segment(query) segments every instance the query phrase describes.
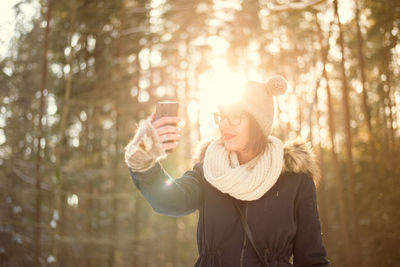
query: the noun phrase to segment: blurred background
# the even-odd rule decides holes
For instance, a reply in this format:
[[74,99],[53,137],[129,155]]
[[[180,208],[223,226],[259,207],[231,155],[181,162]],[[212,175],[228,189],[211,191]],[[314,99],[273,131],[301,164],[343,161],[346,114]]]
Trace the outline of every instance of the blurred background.
[[155,110],[155,102],[162,100],[176,100],[180,102],[183,131],[180,145],[162,164],[172,177],[178,178],[191,167],[191,158],[198,142],[217,133],[212,118],[216,98],[230,98],[240,79],[266,80],[270,75],[281,74],[290,82],[288,92],[276,99],[277,107],[274,135],[285,141],[301,136],[311,142],[320,162],[322,180],[318,187],[318,204],[324,241],[332,266],[399,266],[400,252],[400,134],[399,130],[400,82],[400,0],[303,0],[213,0],[73,0],[65,1],[43,0],[6,0],[0,4],[0,266],[192,266],[197,258],[196,233],[198,212],[185,217],[168,217],[154,213],[132,182],[124,160],[124,147],[134,135],[137,123]]

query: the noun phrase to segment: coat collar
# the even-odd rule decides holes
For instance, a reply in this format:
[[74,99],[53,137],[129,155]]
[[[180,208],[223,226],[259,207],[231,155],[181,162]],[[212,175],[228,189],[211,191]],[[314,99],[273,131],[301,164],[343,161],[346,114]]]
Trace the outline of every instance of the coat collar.
[[[304,173],[312,177],[316,185],[321,178],[318,160],[310,142],[300,137],[288,141],[284,143],[284,162],[282,170],[282,173],[287,172]],[[204,158],[206,150],[208,146],[214,139],[208,139],[200,142],[197,147],[196,151],[192,159],[192,163],[202,162]]]

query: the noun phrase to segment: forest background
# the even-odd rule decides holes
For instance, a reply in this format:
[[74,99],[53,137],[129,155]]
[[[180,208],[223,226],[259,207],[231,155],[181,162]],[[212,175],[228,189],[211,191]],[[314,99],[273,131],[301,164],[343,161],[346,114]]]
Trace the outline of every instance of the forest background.
[[[12,9],[15,24],[10,45],[0,59],[0,266],[193,266],[197,256],[196,238],[197,212],[185,217],[170,217],[156,214],[133,184],[124,161],[124,147],[133,136],[138,122],[149,115],[159,100],[176,100],[180,102],[183,130],[180,145],[162,164],[175,179],[191,168],[191,158],[199,141],[215,134],[216,128],[212,121],[213,100],[221,89],[228,89],[237,72],[250,79],[264,79],[275,74],[282,74],[289,82],[289,91],[278,100],[275,128],[272,134],[285,141],[301,136],[311,142],[320,162],[322,179],[318,186],[318,205],[323,237],[332,266],[398,266],[400,243],[400,134],[399,130],[400,82],[400,0],[310,0],[304,1],[282,0],[197,0],[94,0],[44,1],[25,0],[16,2]],[[28,8],[34,11],[32,16],[26,17]]]

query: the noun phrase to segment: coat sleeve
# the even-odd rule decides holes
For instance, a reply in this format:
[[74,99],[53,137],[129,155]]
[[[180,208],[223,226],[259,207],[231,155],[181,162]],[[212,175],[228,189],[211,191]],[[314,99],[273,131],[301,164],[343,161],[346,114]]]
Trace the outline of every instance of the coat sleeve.
[[304,175],[300,184],[297,199],[296,212],[297,230],[294,242],[293,260],[294,266],[303,267],[310,266],[317,267],[327,267],[331,265],[326,258],[326,250],[323,244],[317,203],[316,188],[315,184],[311,176]]
[[141,191],[142,194],[152,207],[155,212],[166,215],[173,216],[181,216],[189,214],[196,210],[202,202],[202,186],[200,180],[202,176],[202,163],[197,163],[192,170],[186,171],[179,179],[174,179],[164,170],[159,162],[156,162],[154,166],[145,172],[135,172],[129,166],[128,168],[132,179],[137,188]]

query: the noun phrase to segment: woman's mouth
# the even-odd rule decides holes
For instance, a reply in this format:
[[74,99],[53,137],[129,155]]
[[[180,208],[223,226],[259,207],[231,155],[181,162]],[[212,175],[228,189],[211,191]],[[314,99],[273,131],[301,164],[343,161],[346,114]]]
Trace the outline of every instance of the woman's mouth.
[[228,134],[224,134],[223,136],[224,140],[229,140],[236,136],[237,135]]

